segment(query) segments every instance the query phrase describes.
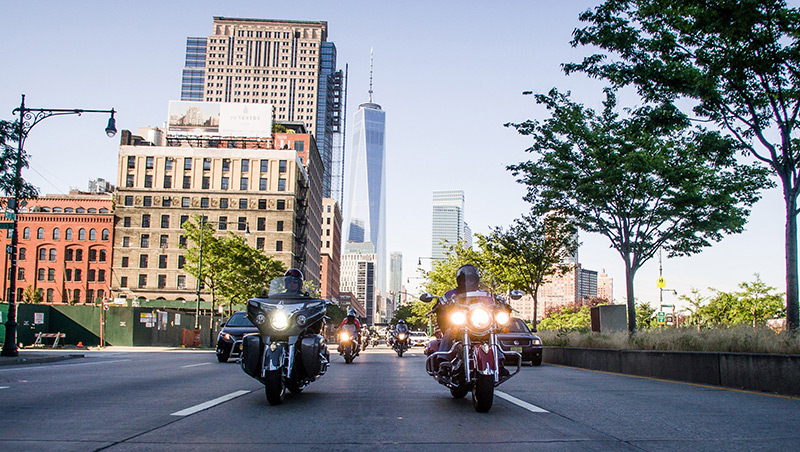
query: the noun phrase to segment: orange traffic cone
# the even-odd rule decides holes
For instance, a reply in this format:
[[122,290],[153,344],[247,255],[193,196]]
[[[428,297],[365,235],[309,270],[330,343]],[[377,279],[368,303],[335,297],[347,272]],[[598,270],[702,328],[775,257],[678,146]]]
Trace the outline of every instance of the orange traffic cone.
[[78,347],[82,347],[83,346],[82,341],[79,341],[77,345]]

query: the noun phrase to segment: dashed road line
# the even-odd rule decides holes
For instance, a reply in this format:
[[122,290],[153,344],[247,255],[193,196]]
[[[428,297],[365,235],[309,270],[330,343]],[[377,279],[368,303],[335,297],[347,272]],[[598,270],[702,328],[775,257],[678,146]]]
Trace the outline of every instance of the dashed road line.
[[512,396],[503,392],[499,391],[495,391],[495,395],[525,409],[526,409],[534,413],[549,413],[548,411]]
[[201,366],[212,364],[207,362],[205,363],[194,364],[181,366],[181,368],[187,368]]
[[193,414],[241,396],[252,392],[248,390],[240,390],[221,397],[178,411],[170,414],[173,416],[185,416]]

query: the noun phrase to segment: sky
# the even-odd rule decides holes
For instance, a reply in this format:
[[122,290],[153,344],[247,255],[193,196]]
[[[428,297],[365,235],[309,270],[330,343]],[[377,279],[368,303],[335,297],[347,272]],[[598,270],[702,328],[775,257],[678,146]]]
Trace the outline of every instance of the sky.
[[[530,208],[522,199],[525,190],[505,167],[531,158],[524,150],[532,143],[504,123],[546,118],[546,111],[522,91],[545,92],[554,87],[571,91],[574,99],[598,110],[601,106],[603,83],[580,75],[564,76],[560,64],[579,60],[593,51],[569,45],[573,30],[581,25],[577,15],[600,2],[577,0],[562,2],[539,0],[491,2],[463,1],[229,1],[180,0],[123,2],[32,0],[24,2],[3,2],[0,27],[3,31],[3,70],[0,74],[0,119],[10,120],[24,93],[29,108],[116,109],[118,130],[164,124],[169,100],[179,100],[186,36],[209,36],[214,16],[269,19],[328,21],[328,40],[336,44],[340,69],[348,65],[347,106],[348,132],[358,105],[368,99],[370,48],[374,49],[373,99],[386,111],[387,254],[398,250],[404,257],[404,280],[410,293],[416,293],[418,258],[431,256],[432,191],[448,189],[465,190],[465,218],[474,233],[488,234],[493,227],[508,225]],[[744,234],[730,236],[694,256],[661,260],[667,288],[687,296],[694,287],[707,297],[710,287],[723,291],[733,291],[759,274],[762,281],[784,293],[784,207],[780,189],[772,189],[754,207]],[[119,135],[111,140],[105,136],[106,114],[49,118],[32,129],[25,146],[32,163],[22,176],[46,194],[67,193],[72,186],[85,190],[90,179],[103,178],[116,184]],[[614,279],[614,299],[621,304],[625,299],[625,275],[621,258],[604,236],[582,233],[579,259],[584,268],[605,272]],[[658,306],[660,294],[665,304],[681,304],[672,292],[658,293],[659,264],[657,259],[647,262],[635,276],[636,300]],[[352,136],[345,137],[347,150],[352,146]],[[429,267],[431,260],[422,259],[423,267]]]

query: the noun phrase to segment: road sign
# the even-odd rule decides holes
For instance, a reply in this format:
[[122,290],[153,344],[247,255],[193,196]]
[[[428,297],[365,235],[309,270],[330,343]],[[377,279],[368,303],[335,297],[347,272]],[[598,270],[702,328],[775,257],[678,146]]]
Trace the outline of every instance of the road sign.
[[0,223],[0,229],[13,229],[13,223]]
[[665,324],[666,322],[666,313],[662,311],[658,311],[656,316],[658,325],[659,324]]
[[6,211],[5,214],[5,218],[8,219],[13,220],[15,219],[15,215],[13,211]]
[[664,278],[663,277],[659,277],[657,281],[657,287],[660,288],[664,288],[666,287]]

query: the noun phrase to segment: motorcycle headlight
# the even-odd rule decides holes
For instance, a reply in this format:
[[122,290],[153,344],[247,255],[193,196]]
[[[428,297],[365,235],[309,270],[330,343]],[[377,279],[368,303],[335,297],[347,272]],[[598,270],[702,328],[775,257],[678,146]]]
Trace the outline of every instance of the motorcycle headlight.
[[452,313],[450,317],[451,323],[458,326],[465,324],[467,319],[466,313],[462,311],[457,311],[453,313]]
[[495,314],[495,321],[500,325],[504,325],[508,322],[510,318],[509,314],[505,311],[500,311]]
[[346,332],[341,332],[339,335],[339,337],[340,341],[345,342],[343,341],[348,341],[351,339],[350,335]]
[[303,326],[305,325],[307,321],[307,317],[303,315],[298,315],[296,319],[296,321],[299,326]]
[[282,311],[277,311],[272,314],[270,319],[272,327],[277,330],[281,330],[285,329],[288,325],[288,316]]
[[263,313],[259,313],[256,317],[255,321],[253,322],[257,325],[263,325],[266,321],[266,317]]
[[470,314],[470,323],[475,327],[481,329],[488,327],[491,321],[491,317],[485,309],[481,308],[477,308],[472,310]]
[[406,338],[406,334],[404,333],[399,333],[398,335],[398,339],[400,340],[404,340]]

